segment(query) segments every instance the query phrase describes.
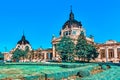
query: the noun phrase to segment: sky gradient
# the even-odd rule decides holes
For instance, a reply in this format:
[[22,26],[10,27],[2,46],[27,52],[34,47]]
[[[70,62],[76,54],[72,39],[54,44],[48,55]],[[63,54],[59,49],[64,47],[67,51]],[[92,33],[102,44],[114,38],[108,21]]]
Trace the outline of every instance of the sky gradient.
[[120,42],[120,0],[4,0],[0,1],[0,51],[3,52],[5,51],[5,47],[6,47],[6,51],[9,51],[16,46],[17,43],[21,38],[23,34],[23,30],[26,37],[26,38],[30,43],[33,49],[36,49],[41,47],[44,48],[52,48],[51,41],[53,33],[56,37],[59,37],[59,33],[64,23],[69,19],[70,7],[72,4],[72,10],[74,14],[76,20],[81,21],[84,28],[85,28],[87,36],[92,35],[94,36],[95,42],[99,43],[103,43],[111,39]]

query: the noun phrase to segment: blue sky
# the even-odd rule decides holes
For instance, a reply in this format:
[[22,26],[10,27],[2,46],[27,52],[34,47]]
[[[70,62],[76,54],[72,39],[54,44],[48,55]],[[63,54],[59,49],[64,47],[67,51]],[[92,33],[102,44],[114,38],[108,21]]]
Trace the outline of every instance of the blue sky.
[[5,47],[7,48],[7,52],[8,51],[15,47],[18,41],[20,40],[23,33],[23,29],[27,40],[29,40],[30,44],[32,45],[33,49],[36,49],[40,47],[44,48],[48,48],[52,47],[51,42],[52,36],[54,33],[56,37],[59,37],[59,32],[61,29],[63,24],[69,19],[70,7],[72,4],[72,9],[75,16],[75,19],[82,22],[83,26],[86,30],[86,34],[89,36],[90,34],[94,35],[95,42],[99,43],[103,43],[107,40],[111,39],[115,40],[119,42],[120,40],[120,0],[1,0],[0,3],[0,51],[5,51]]

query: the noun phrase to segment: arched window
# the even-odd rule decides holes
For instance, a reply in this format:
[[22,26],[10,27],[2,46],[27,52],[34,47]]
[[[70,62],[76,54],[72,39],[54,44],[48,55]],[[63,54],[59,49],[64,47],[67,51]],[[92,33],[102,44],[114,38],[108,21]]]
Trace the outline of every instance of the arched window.
[[25,46],[25,50],[28,50],[29,52],[29,46]]

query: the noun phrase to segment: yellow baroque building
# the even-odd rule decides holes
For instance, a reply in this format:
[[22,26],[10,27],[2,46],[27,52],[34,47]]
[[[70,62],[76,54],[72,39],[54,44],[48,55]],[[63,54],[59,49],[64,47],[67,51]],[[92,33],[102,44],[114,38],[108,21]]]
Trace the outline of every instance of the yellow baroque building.
[[64,35],[67,36],[69,36],[73,40],[75,44],[77,43],[77,39],[81,32],[84,32],[87,42],[91,44],[95,45],[99,53],[98,57],[93,61],[98,62],[120,62],[120,43],[113,40],[109,40],[105,42],[107,43],[99,44],[97,44],[94,42],[94,38],[92,37],[88,37],[86,36],[86,32],[82,25],[83,24],[79,21],[75,20],[74,15],[72,11],[72,9],[69,15],[69,19],[63,24],[61,31],[60,29],[60,36],[58,37],[53,36],[51,43],[52,41],[52,48],[45,49],[41,49],[33,50],[29,42],[30,41],[27,41],[24,35],[22,37],[20,41],[19,40],[15,48],[15,49],[12,50],[8,53],[4,53],[4,59],[5,61],[10,60],[11,60],[12,55],[14,50],[18,48],[24,50],[26,46],[29,47],[30,51],[28,54],[32,54],[31,59],[32,60],[28,60],[26,57],[26,61],[38,62],[44,61],[42,62],[46,61],[45,62],[49,60],[58,60],[59,58],[59,56],[55,48],[56,48],[56,45],[61,39]]
[[94,40],[93,37],[89,38],[91,37],[87,37],[85,33],[86,33],[84,27],[83,29],[82,23],[76,20],[75,21],[74,15],[72,11],[72,9],[69,15],[69,19],[64,23],[60,32],[60,36],[57,38],[53,36],[52,43],[52,45],[53,49],[52,47],[53,51],[53,59],[58,59],[59,57],[59,56],[55,48],[56,48],[56,44],[60,41],[63,36],[68,36],[72,39],[75,44],[77,43],[78,36],[82,33],[80,32],[84,32],[84,33],[86,37],[87,42],[91,44],[94,44]]
[[[116,63],[120,62],[120,43],[113,40],[109,40],[105,42],[107,43],[99,44],[98,42],[98,44],[94,42],[94,38],[92,37],[87,37],[85,34],[86,38],[87,42],[91,44],[95,45],[99,53],[98,57],[93,61],[98,62],[112,62]],[[83,31],[85,33],[85,30],[82,25],[81,22],[78,21],[74,19],[74,15],[72,11],[71,11],[69,15],[69,20],[68,20],[64,23],[60,32],[60,36],[58,38],[54,37],[53,36],[52,43],[53,57],[54,59],[60,56],[58,55],[57,51],[55,49],[56,44],[57,44],[64,35],[67,36],[71,37],[73,40],[75,44],[76,44],[78,36],[80,35],[81,31]]]
[[37,50],[33,50],[28,40],[26,40],[25,35],[24,37],[24,33],[21,39],[21,40],[18,41],[16,47],[9,52],[4,52],[4,61],[6,62],[7,61],[11,61],[12,59],[13,52],[17,49],[23,50],[27,49],[25,48],[28,47],[29,51],[26,58],[23,59],[25,60],[21,59],[20,58],[19,62],[30,62],[28,61],[33,62],[41,62],[41,61],[45,62],[49,60],[52,60],[53,55],[52,54],[52,49],[51,48],[47,49],[43,49],[39,48]]
[[113,62],[117,63],[120,62],[120,43],[113,40],[107,40],[109,41],[105,41],[107,42],[103,44],[97,44],[99,55],[97,59],[96,57],[96,61],[101,62]]

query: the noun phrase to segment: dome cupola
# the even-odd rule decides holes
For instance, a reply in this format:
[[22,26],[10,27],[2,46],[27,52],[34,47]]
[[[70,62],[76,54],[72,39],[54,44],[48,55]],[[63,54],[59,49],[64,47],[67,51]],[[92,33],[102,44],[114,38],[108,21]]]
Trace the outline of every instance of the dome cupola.
[[29,44],[29,41],[26,40],[24,35],[24,33],[21,39],[22,40],[19,40],[17,44],[21,44],[19,45],[23,44],[26,45],[24,44]]
[[69,15],[69,20],[66,21],[62,27],[62,29],[65,29],[66,27],[71,28],[73,26],[74,27],[78,27],[76,28],[82,27],[82,26],[81,22],[78,21],[74,19],[74,13],[72,12],[72,8],[71,11]]
[[17,48],[22,50],[26,50],[26,48],[28,48],[31,52],[32,48],[28,40],[27,41],[24,35],[24,32],[21,39],[21,40],[18,41],[15,49],[17,49]]

